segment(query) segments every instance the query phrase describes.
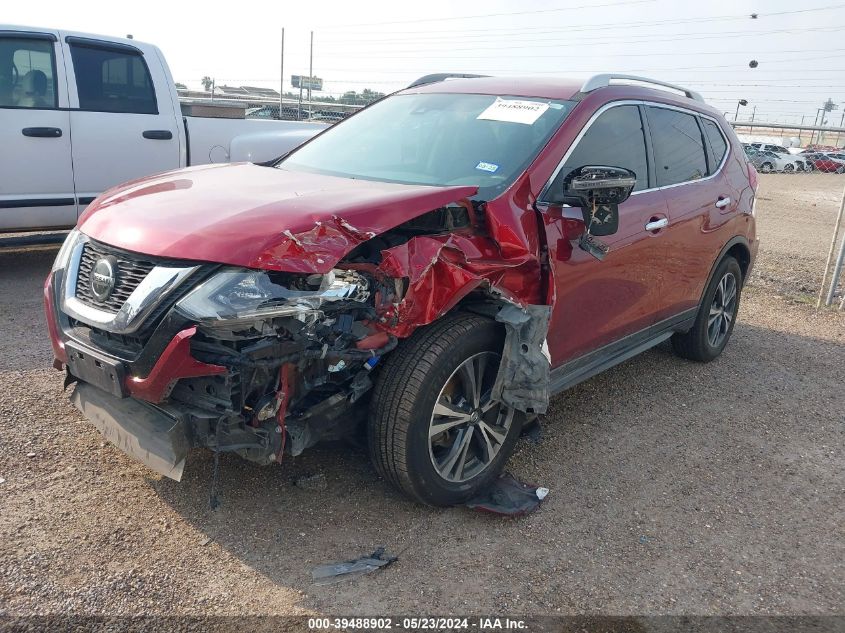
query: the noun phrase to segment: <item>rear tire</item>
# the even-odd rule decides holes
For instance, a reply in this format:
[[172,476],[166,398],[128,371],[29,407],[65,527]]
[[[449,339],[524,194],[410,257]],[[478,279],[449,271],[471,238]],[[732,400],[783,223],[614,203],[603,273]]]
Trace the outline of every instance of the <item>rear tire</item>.
[[774,171],[774,167],[772,164],[767,162],[762,164],[760,169],[761,173],[771,173]]
[[710,362],[720,355],[730,339],[739,309],[742,284],[742,274],[740,266],[735,258],[728,256],[720,262],[705,292],[693,327],[687,333],[677,333],[671,338],[674,351],[681,357],[701,362]]
[[[491,400],[488,395],[496,374],[505,335],[500,325],[484,317],[460,313],[446,317],[416,332],[388,357],[378,376],[372,398],[368,426],[368,442],[371,459],[378,472],[389,482],[412,499],[428,505],[445,506],[463,503],[477,494],[499,475],[520,434],[523,415],[511,408]],[[468,384],[477,384],[477,385],[475,403]],[[452,464],[448,463],[456,455],[461,455]]]

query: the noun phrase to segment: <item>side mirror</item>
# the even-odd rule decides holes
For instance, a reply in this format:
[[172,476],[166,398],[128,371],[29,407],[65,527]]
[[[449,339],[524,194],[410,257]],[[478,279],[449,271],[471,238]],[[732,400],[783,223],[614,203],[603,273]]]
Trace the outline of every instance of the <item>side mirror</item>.
[[618,167],[604,166],[584,166],[571,171],[564,182],[564,201],[572,206],[577,206],[582,209],[587,235],[598,236],[612,235],[617,232],[619,219],[618,205],[628,199],[636,183],[636,174],[630,170]]

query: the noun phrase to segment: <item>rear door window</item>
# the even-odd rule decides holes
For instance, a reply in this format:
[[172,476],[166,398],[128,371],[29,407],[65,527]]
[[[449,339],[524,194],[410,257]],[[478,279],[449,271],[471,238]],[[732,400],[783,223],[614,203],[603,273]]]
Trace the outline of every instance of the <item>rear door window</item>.
[[711,173],[715,172],[718,167],[721,163],[727,151],[727,144],[723,135],[719,127],[715,122],[708,119],[701,118],[702,125],[709,141],[713,155],[713,159],[710,171]]
[[70,48],[76,80],[80,109],[92,111],[125,113],[154,114],[158,113],[153,85],[148,68],[140,52],[136,53],[111,48],[90,45],[71,44]]
[[8,107],[42,109],[52,109],[56,107],[57,93],[55,71],[55,54],[53,42],[46,39],[0,37],[0,107]]
[[707,173],[707,165],[702,134],[695,116],[681,111],[652,106],[647,107],[654,152],[657,186],[667,186],[702,179]]
[[634,191],[648,188],[648,164],[646,156],[645,139],[639,108],[633,104],[613,107],[602,113],[589,127],[561,168],[550,188],[548,197],[551,202],[561,202],[563,195],[563,181],[576,168],[591,165],[601,165],[627,168],[636,174],[637,180]]

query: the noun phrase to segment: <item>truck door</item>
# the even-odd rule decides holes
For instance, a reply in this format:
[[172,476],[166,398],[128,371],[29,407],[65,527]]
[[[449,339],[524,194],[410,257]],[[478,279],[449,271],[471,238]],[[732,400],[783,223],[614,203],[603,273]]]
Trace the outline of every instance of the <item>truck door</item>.
[[145,45],[103,41],[67,35],[62,42],[69,68],[68,79],[71,106],[70,123],[73,134],[73,159],[76,191],[80,201],[80,213],[98,195],[112,186],[140,177],[177,168],[180,164],[180,134],[181,116],[177,117],[171,96],[170,81],[155,50]]
[[0,230],[70,227],[76,223],[76,205],[71,157],[71,140],[68,108],[68,95],[64,77],[62,53],[56,33],[0,30]]

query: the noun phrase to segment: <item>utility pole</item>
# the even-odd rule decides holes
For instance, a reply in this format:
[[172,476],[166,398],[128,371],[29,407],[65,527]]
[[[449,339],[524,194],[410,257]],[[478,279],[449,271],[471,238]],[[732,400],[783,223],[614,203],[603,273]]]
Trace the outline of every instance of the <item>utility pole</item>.
[[309,118],[313,117],[312,96],[313,70],[313,50],[314,34],[312,30],[310,33],[310,50],[309,71],[308,90],[309,112]]
[[280,71],[280,87],[279,110],[278,118],[281,119],[283,110],[284,88],[285,83],[284,76],[284,59],[285,37],[285,29],[282,27],[281,36],[281,48]]
[[[813,125],[816,126],[818,121],[819,113],[823,111],[820,107],[816,112]],[[811,131],[810,145],[812,145],[816,133],[816,129]]]
[[738,118],[738,115],[740,106],[746,106],[749,102],[745,99],[740,99],[739,101],[738,99],[734,120],[736,122]]

